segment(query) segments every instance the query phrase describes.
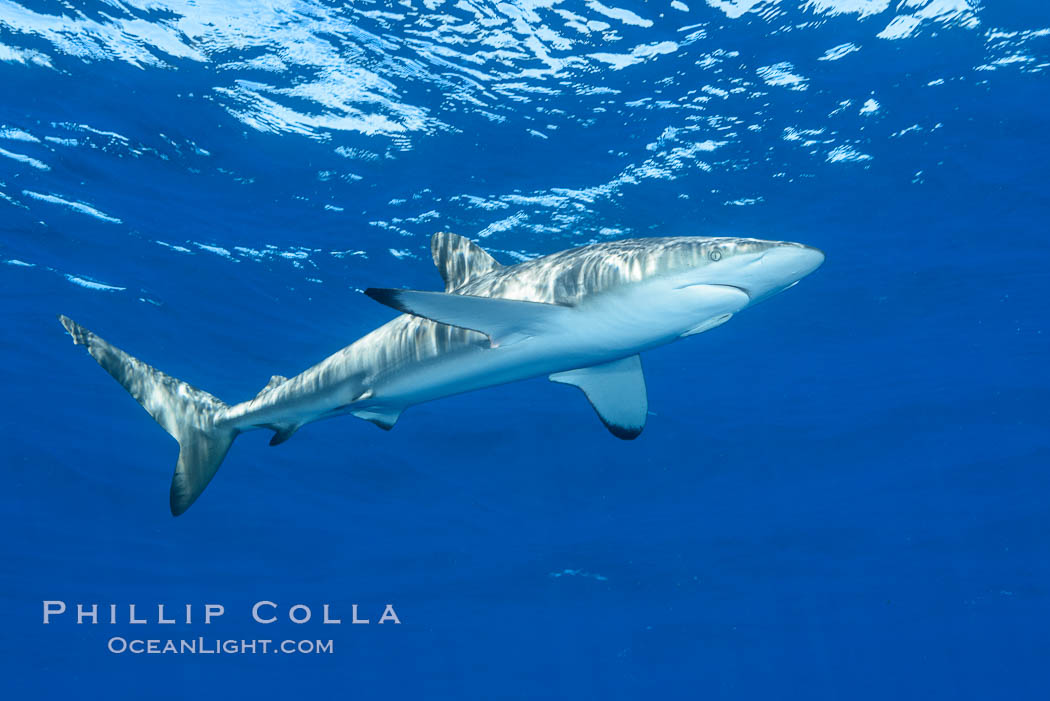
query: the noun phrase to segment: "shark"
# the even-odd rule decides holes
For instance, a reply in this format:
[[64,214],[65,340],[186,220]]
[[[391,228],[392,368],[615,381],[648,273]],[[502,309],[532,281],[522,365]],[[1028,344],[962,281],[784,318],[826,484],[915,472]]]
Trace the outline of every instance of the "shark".
[[408,407],[445,397],[539,376],[580,389],[612,435],[629,441],[642,433],[649,411],[640,353],[721,326],[739,312],[795,285],[824,262],[823,251],[798,243],[734,237],[670,237],[630,239],[595,243],[504,266],[474,242],[446,231],[431,237],[431,254],[444,283],[443,291],[370,288],[363,293],[401,314],[295,377],[274,376],[254,398],[233,405],[160,371],[111,344],[62,314],[58,318],[75,343],[82,346],[180,445],[169,495],[171,515],[180,516],[194,503],[214,477],[237,435],[259,428],[274,431],[270,445],[282,444],[309,422],[350,414],[389,431]]

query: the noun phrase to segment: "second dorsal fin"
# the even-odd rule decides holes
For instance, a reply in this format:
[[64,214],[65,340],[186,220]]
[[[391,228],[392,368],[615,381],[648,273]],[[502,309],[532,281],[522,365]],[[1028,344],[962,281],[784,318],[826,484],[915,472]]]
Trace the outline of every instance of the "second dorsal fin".
[[502,267],[494,258],[475,243],[461,236],[446,232],[440,232],[433,235],[431,243],[431,249],[434,262],[444,280],[446,293],[457,289],[476,277]]
[[286,382],[288,378],[283,376],[274,375],[267,384],[260,392],[259,394],[262,394],[275,387]]

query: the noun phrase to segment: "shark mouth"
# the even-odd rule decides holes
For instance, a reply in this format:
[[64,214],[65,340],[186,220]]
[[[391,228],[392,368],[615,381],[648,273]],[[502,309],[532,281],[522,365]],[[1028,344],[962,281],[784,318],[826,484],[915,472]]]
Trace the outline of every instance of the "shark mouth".
[[748,289],[739,286],[719,283],[697,282],[679,286],[674,289],[685,289],[691,287],[703,286],[712,287],[721,287],[739,291],[746,295],[750,299],[754,298]]

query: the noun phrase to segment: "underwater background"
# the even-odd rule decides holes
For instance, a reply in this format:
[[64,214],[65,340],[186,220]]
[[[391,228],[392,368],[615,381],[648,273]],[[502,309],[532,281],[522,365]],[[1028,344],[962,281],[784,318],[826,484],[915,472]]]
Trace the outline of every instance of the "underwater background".
[[[1050,689],[1048,241],[1050,10],[1043,2],[954,0],[419,1],[334,3],[315,0],[0,2],[0,378],[3,388],[2,663],[6,698],[386,697],[391,698],[1045,698]],[[644,435],[630,443],[611,437],[578,391],[538,379],[413,407],[389,434],[351,416],[311,425],[277,448],[264,431],[241,436],[206,493],[184,517],[170,517],[167,492],[178,446],[58,325],[62,312],[133,355],[231,403],[254,396],[273,374],[294,375],[396,315],[360,294],[367,286],[442,289],[429,254],[429,235],[443,229],[473,238],[504,264],[616,237],[723,234],[803,242],[826,251],[827,263],[801,284],[714,330],[644,355],[651,414]],[[110,637],[333,640],[333,654],[137,655],[107,652]],[[42,626],[42,600],[144,610],[196,606],[193,625],[76,625],[73,612]],[[252,624],[250,606],[261,599],[280,604],[278,624]],[[315,619],[297,626],[285,618],[290,605],[310,605]],[[206,627],[199,622],[205,603],[223,603],[226,615]],[[402,623],[377,625],[388,602]],[[343,625],[318,623],[325,602]],[[349,624],[353,603],[371,625]]]

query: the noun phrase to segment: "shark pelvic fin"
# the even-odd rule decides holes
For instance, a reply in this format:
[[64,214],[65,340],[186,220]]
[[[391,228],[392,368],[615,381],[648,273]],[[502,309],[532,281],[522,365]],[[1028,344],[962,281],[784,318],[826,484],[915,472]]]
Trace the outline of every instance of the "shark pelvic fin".
[[391,407],[374,406],[372,407],[357,409],[350,412],[354,416],[370,422],[387,431],[391,430],[399,418],[403,410]]
[[461,236],[446,232],[434,233],[431,242],[431,250],[434,262],[444,280],[446,292],[451,292],[475,278],[502,267],[494,258],[475,243]]
[[480,332],[488,336],[493,347],[511,344],[535,335],[564,319],[573,312],[571,307],[561,305],[466,295],[398,289],[368,288],[364,293],[373,299],[404,313],[423,317],[437,322]]
[[599,365],[551,374],[548,379],[555,382],[577,386],[582,390],[600,418],[612,434],[621,439],[630,440],[640,435],[646,423],[647,411],[647,393],[639,355],[629,357]]

